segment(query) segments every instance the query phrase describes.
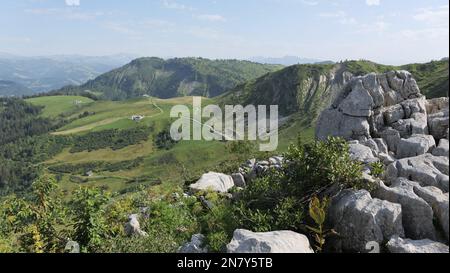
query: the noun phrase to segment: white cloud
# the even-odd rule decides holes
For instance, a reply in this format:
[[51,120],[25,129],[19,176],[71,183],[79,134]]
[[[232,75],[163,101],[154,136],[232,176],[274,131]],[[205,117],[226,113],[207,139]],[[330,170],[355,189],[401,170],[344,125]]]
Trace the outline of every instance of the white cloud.
[[319,3],[318,1],[308,0],[302,0],[301,2],[306,5],[311,6],[315,6],[319,4]]
[[186,10],[190,11],[194,10],[194,8],[187,6],[183,4],[178,3],[174,1],[168,0],[163,0],[162,2],[164,7],[170,9],[182,10]]
[[66,5],[69,6],[80,6],[80,0],[65,0]]
[[203,20],[214,22],[224,22],[227,20],[222,15],[214,14],[202,14],[197,16],[198,19]]
[[25,9],[24,12],[38,16],[45,16],[52,15],[54,16],[72,20],[79,20],[84,21],[93,20],[103,16],[112,15],[112,13],[107,13],[99,11],[95,12],[81,12],[76,9],[68,8],[37,8],[33,9]]
[[417,12],[413,17],[415,20],[423,22],[431,26],[438,27],[447,27],[448,29],[449,23],[449,5],[445,5],[437,8],[432,8],[422,9]]
[[441,7],[431,8],[427,8],[418,10],[412,17],[415,21],[423,23],[423,26],[412,29],[406,29],[401,31],[402,36],[409,39],[419,41],[423,40],[425,38],[431,40],[448,40],[449,34],[449,5],[439,6]]
[[379,6],[380,4],[380,0],[366,0],[366,4],[369,6]]
[[337,20],[337,22],[338,22],[343,25],[353,25],[357,23],[357,21],[356,19],[352,17],[347,15],[347,13],[341,10],[339,11],[328,13],[323,13],[319,14],[320,17],[327,18],[333,18]]

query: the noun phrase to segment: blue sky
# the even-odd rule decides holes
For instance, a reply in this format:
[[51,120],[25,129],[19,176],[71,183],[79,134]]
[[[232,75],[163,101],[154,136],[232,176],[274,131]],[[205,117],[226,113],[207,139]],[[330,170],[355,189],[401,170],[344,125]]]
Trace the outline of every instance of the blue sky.
[[138,55],[167,57],[200,56],[210,58],[246,58],[254,56],[280,57],[285,55],[334,60],[363,58],[390,64],[428,61],[449,55],[449,0],[194,0],[2,0],[0,11],[0,52],[4,52],[22,55],[46,55],[63,54],[106,55],[120,53],[129,53]]

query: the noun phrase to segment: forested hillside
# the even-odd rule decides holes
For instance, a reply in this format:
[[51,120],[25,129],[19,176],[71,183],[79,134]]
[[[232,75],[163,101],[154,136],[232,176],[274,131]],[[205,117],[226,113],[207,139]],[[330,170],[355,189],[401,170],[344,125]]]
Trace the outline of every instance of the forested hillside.
[[279,69],[283,66],[277,65],[264,65],[247,61],[229,60],[210,60],[202,58],[178,58],[166,60],[154,57],[136,59],[129,64],[100,76],[78,87],[74,86],[69,86],[57,91],[51,93],[56,94],[79,94],[84,91],[88,91],[102,99],[107,99],[120,100],[148,95],[160,98],[169,98],[183,96],[190,96],[195,95],[209,97],[213,97],[223,93],[237,85]]

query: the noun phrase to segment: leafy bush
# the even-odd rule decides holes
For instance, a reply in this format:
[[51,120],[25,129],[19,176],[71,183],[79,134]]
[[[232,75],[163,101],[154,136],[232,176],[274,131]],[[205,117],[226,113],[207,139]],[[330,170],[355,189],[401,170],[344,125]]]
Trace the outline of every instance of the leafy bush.
[[156,138],[155,143],[158,148],[158,149],[162,149],[169,150],[176,144],[177,144],[177,141],[173,140],[170,134],[170,132],[169,130],[165,130],[161,132],[156,136]]
[[289,162],[283,170],[283,176],[286,181],[285,187],[295,195],[299,197],[306,196],[311,196],[333,184],[339,184],[345,187],[357,187],[361,179],[362,172],[361,164],[351,159],[349,152],[349,147],[346,141],[340,138],[329,137],[326,141],[316,141],[302,145],[301,139],[298,140],[298,144],[290,147],[285,155],[285,159]]
[[385,166],[384,166],[382,162],[378,161],[370,164],[371,175],[377,178],[379,178],[383,175]]
[[139,127],[135,128],[122,130],[115,129],[99,131],[100,132],[91,132],[87,134],[74,137],[73,141],[74,145],[69,152],[73,153],[85,151],[92,151],[106,148],[110,148],[114,150],[118,150],[128,146],[136,144],[142,141],[148,140],[149,134],[153,131],[153,127]]
[[[237,219],[241,227],[262,232],[287,229],[301,232],[308,219],[304,216],[308,214],[308,202],[317,194],[321,193],[334,184],[339,184],[345,187],[358,187],[361,180],[361,168],[360,164],[351,160],[347,143],[342,139],[330,138],[325,142],[316,141],[311,143],[303,144],[300,139],[297,144],[291,146],[285,156],[286,164],[279,170],[272,170],[262,177],[254,179],[240,194],[239,199],[234,206]],[[324,240],[324,227],[325,215],[323,211],[326,206],[322,203],[314,201],[311,205],[310,215],[316,226],[312,228],[318,231],[318,247],[321,248]]]
[[324,197],[321,201],[318,197],[313,197],[310,202],[309,207],[309,216],[313,221],[315,225],[314,227],[307,225],[306,227],[313,233],[313,237],[315,241],[315,247],[318,252],[323,252],[323,247],[326,241],[325,241],[328,236],[337,233],[333,230],[326,230],[325,227],[326,214],[329,204],[329,199]]
[[97,188],[88,188],[84,187],[75,191],[73,200],[72,201],[72,205],[74,224],[73,238],[80,244],[84,251],[94,252],[98,250],[110,231],[108,226],[104,218],[104,206],[109,200],[109,195]]
[[64,231],[58,229],[65,221],[65,211],[60,200],[56,182],[53,178],[46,176],[42,176],[33,183],[31,193],[23,198],[16,198],[14,197],[5,199],[0,211],[1,216],[4,221],[2,225],[3,232],[12,232],[20,235],[18,238],[20,247],[25,251],[38,253],[45,252],[58,252],[61,248],[61,244],[63,244],[63,238]]

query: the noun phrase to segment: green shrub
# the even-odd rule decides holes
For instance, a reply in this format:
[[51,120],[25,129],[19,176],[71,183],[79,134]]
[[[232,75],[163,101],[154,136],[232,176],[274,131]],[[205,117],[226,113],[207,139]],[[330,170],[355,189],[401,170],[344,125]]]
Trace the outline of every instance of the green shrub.
[[83,187],[75,191],[73,199],[71,203],[72,207],[74,223],[74,231],[73,236],[74,240],[78,242],[82,248],[83,251],[94,252],[98,250],[103,242],[110,232],[109,227],[105,221],[104,216],[104,206],[109,200],[109,195],[103,191],[97,188],[91,188]]
[[296,145],[291,146],[285,156],[286,162],[281,170],[272,170],[262,177],[254,179],[240,194],[239,200],[234,204],[234,211],[241,227],[255,231],[263,232],[267,231],[285,229],[300,231],[308,219],[306,219],[308,203],[312,196],[322,192],[335,183],[348,187],[358,187],[361,180],[361,168],[360,164],[351,160],[347,143],[342,139],[330,138],[325,142],[316,141],[311,143],[303,144],[300,139]]

